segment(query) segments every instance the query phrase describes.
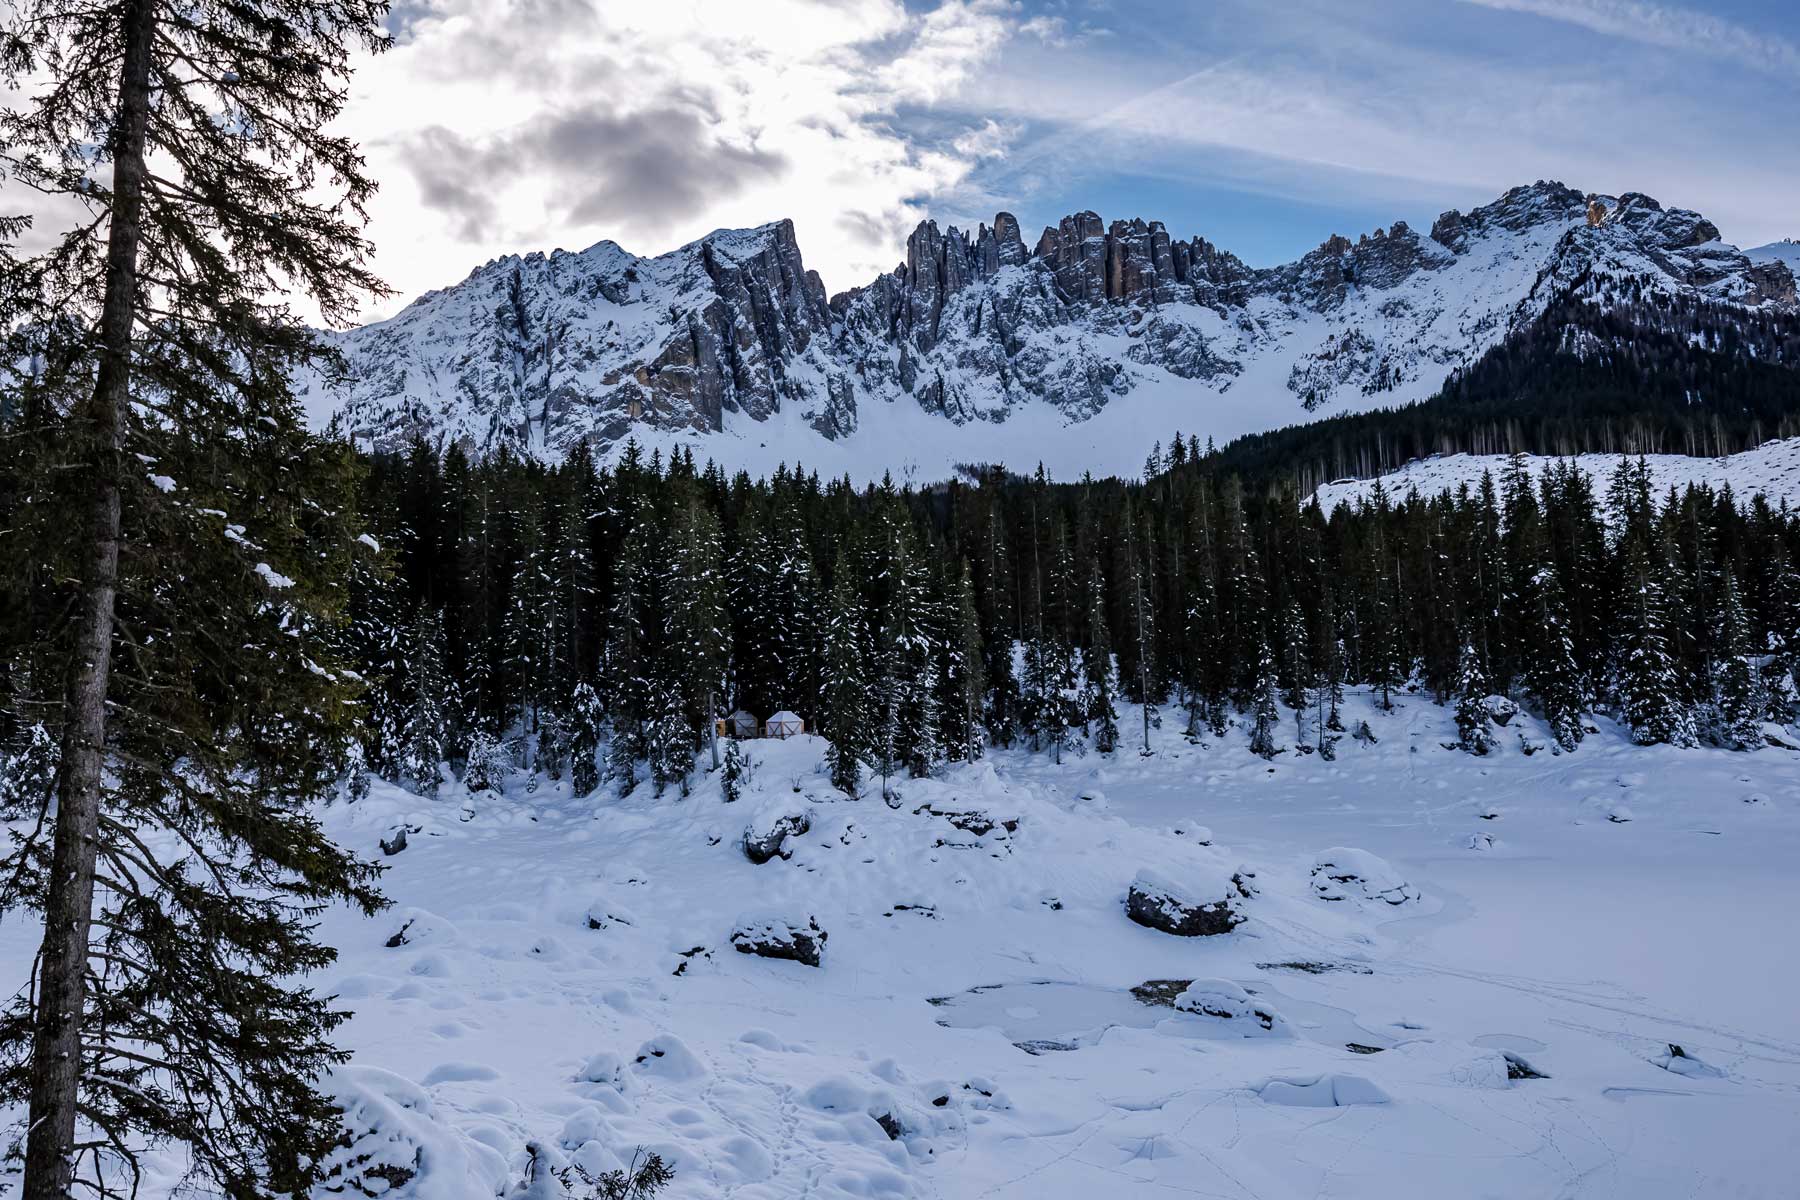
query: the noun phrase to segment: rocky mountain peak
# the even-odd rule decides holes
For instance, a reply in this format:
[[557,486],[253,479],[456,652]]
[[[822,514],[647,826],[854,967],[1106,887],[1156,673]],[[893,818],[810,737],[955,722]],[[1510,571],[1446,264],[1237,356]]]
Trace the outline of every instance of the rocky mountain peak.
[[393,319],[336,337],[354,370],[350,386],[309,402],[377,446],[398,447],[416,434],[482,452],[501,445],[555,459],[584,439],[603,451],[625,439],[728,434],[759,445],[778,424],[814,441],[787,454],[816,460],[818,446],[870,443],[869,454],[904,453],[926,418],[968,445],[948,461],[1025,460],[1048,447],[1019,445],[1015,414],[1041,408],[1052,416],[1022,423],[1042,439],[1071,423],[1111,419],[1123,397],[1156,413],[1127,418],[1137,456],[1143,422],[1226,433],[1290,422],[1322,408],[1419,400],[1561,294],[1607,304],[1619,280],[1745,306],[1795,306],[1794,274],[1780,253],[1748,258],[1721,241],[1713,223],[1640,194],[1590,195],[1540,180],[1470,211],[1442,213],[1424,237],[1401,220],[1352,238],[1335,234],[1291,264],[1258,270],[1200,237],[1174,238],[1161,220],[1071,212],[1027,244],[1015,215],[1002,211],[970,230],[925,219],[906,237],[903,261],[867,285],[830,297],[804,261],[792,221],[717,232],[649,259],[603,241],[583,251],[496,258],[453,287],[426,295]]

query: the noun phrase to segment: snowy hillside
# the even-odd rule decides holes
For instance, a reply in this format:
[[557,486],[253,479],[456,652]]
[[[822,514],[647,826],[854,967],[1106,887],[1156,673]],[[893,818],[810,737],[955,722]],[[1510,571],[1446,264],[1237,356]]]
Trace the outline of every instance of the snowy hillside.
[[[1704,458],[1675,455],[1644,455],[1656,491],[1660,493],[1694,484],[1718,489],[1729,486],[1741,502],[1761,494],[1772,505],[1800,509],[1800,438],[1776,439],[1752,450],[1720,458]],[[1509,462],[1508,456],[1456,454],[1415,461],[1380,478],[1380,484],[1395,499],[1413,490],[1427,496],[1465,486],[1476,489],[1485,473],[1498,480]],[[1344,480],[1321,486],[1314,494],[1327,513],[1341,503],[1356,504],[1370,496],[1374,480]],[[1603,490],[1607,479],[1621,461],[1617,455],[1587,454],[1571,460]],[[1543,456],[1525,456],[1532,475],[1540,475],[1548,463],[1559,460]]]
[[[1609,724],[1573,755],[1553,755],[1531,717],[1516,716],[1487,760],[1443,748],[1455,735],[1450,711],[1413,696],[1386,714],[1355,695],[1346,714],[1378,740],[1345,740],[1335,763],[1287,752],[1269,763],[1249,754],[1243,730],[1194,746],[1161,729],[1155,756],[1074,757],[1064,766],[1012,751],[903,787],[900,807],[846,799],[824,781],[818,739],[751,743],[754,775],[742,801],[725,804],[715,775],[698,777],[692,796],[571,799],[564,784],[514,779],[506,793],[421,800],[380,783],[365,801],[326,810],[332,836],[368,852],[408,830],[383,883],[397,907],[374,920],[330,913],[322,932],[343,954],[324,984],[357,1014],[341,1033],[355,1060],[332,1083],[353,1124],[330,1196],[476,1200],[516,1186],[534,1142],[541,1157],[600,1171],[652,1149],[677,1167],[673,1197],[1027,1197],[1031,1200],[1184,1194],[1242,1197],[1708,1196],[1785,1194],[1789,1135],[1800,1121],[1800,1034],[1789,924],[1800,835],[1800,756],[1774,747],[1755,754],[1630,747]],[[1126,918],[1133,884],[1227,902],[1243,923],[1216,936],[1175,937]],[[732,935],[790,924],[819,933],[820,965],[738,952]],[[742,845],[790,815],[807,823],[759,866]],[[24,978],[31,931],[19,922],[0,931],[9,978]],[[166,1195],[173,1164],[151,1157],[145,1195]]]
[[1796,274],[1800,276],[1800,240],[1789,239],[1745,250],[1745,255],[1751,262],[1759,264],[1780,263]]
[[1056,476],[1136,473],[1150,442],[1176,429],[1220,439],[1338,412],[1421,400],[1565,291],[1630,277],[1639,288],[1754,307],[1796,305],[1791,268],[1739,254],[1706,219],[1637,194],[1592,196],[1540,181],[1468,213],[1447,212],[1423,235],[1400,222],[1354,241],[1334,236],[1295,263],[1258,271],[1202,239],[1173,240],[1159,221],[1104,221],[1091,211],[1066,218],[1029,247],[1009,213],[971,233],[921,224],[896,271],[828,300],[819,277],[805,268],[791,221],[714,234],[657,258],[635,257],[609,241],[580,252],[496,259],[389,320],[341,336],[353,377],[343,388],[301,380],[315,422],[338,416],[363,445],[394,447],[417,435],[482,453],[499,446],[556,459],[584,440],[604,454],[632,436],[648,447],[690,446],[698,456],[760,473],[797,459],[829,476],[943,478],[961,462],[1045,463]]

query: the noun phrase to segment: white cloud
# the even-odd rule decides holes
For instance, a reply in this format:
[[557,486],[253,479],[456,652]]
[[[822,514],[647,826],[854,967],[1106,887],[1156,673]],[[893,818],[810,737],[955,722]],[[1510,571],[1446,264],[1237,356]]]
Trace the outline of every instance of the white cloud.
[[639,253],[656,253],[719,228],[793,217],[809,264],[839,289],[889,267],[907,231],[923,214],[916,202],[959,184],[978,160],[1003,152],[1008,126],[968,118],[925,141],[899,117],[900,110],[943,105],[967,88],[1018,27],[1017,8],[1003,0],[947,0],[919,15],[894,0],[758,0],[667,0],[663,3],[601,6],[589,0],[433,0],[431,7],[407,13],[401,44],[361,69],[344,128],[362,141],[383,189],[372,208],[378,267],[404,297],[448,283],[487,256],[611,239]]
[[1524,13],[1583,27],[1597,33],[1669,49],[1696,53],[1791,77],[1800,73],[1800,46],[1778,36],[1757,31],[1713,15],[1685,8],[1636,0],[1462,0],[1481,7]]

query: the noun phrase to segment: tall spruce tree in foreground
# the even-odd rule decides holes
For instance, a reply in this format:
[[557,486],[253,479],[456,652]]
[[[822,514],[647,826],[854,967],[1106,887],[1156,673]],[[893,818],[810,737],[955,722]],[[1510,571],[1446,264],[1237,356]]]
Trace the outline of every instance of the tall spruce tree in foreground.
[[380,0],[20,0],[0,20],[0,90],[19,97],[0,116],[0,172],[87,212],[37,258],[0,257],[0,292],[17,308],[0,364],[33,363],[30,377],[0,376],[0,411],[25,413],[5,439],[0,474],[37,481],[0,520],[5,539],[3,559],[51,565],[26,586],[27,617],[7,622],[66,665],[64,690],[8,699],[43,715],[61,743],[55,793],[31,798],[36,828],[10,849],[0,906],[41,910],[45,932],[30,990],[0,1016],[0,1103],[26,1103],[23,1200],[121,1194],[134,1188],[145,1147],[178,1142],[189,1155],[192,1188],[241,1198],[304,1193],[338,1128],[315,1081],[339,1056],[326,1039],[343,1015],[291,979],[332,959],[309,935],[314,913],[340,898],[374,910],[373,869],[330,845],[309,812],[340,768],[351,686],[329,654],[355,538],[351,468],[343,452],[306,436],[287,379],[325,349],[277,296],[308,294],[328,321],[344,321],[378,284],[363,264],[362,205],[373,190],[354,144],[330,131],[344,103],[351,52],[385,48]]

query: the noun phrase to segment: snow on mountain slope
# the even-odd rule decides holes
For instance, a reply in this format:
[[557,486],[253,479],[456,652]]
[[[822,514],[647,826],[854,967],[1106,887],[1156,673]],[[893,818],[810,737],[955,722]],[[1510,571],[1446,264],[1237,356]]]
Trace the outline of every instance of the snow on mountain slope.
[[[342,956],[317,982],[356,1014],[339,1032],[354,1061],[331,1082],[355,1124],[331,1197],[473,1200],[516,1192],[532,1141],[552,1160],[604,1171],[645,1146],[677,1166],[671,1200],[886,1197],[1014,1200],[1179,1195],[1457,1200],[1482,1196],[1673,1196],[1786,1195],[1800,1107],[1800,963],[1789,953],[1800,807],[1795,753],[1635,748],[1609,720],[1573,754],[1555,755],[1532,717],[1516,716],[1486,759],[1451,750],[1453,714],[1414,695],[1388,713],[1354,693],[1344,715],[1378,740],[1343,739],[1335,763],[1287,751],[1269,763],[1248,753],[1245,729],[1192,746],[1164,727],[1152,755],[1046,757],[1008,750],[930,781],[902,781],[899,808],[830,789],[815,737],[749,743],[754,772],[741,802],[726,804],[715,776],[698,775],[692,794],[571,797],[564,782],[513,779],[505,793],[423,800],[378,783],[368,799],[322,812],[333,837],[370,855],[398,824],[413,831],[382,881],[397,907],[373,920],[333,910],[319,932]],[[1222,936],[1176,937],[1128,921],[1125,893],[1142,872],[1200,892],[1242,880],[1244,924]],[[747,919],[816,922],[827,935],[819,967],[736,952],[729,935]],[[770,862],[751,864],[740,839],[791,813],[810,821]],[[0,926],[0,968],[17,988],[31,967],[30,922]],[[167,1152],[146,1155],[145,1200],[169,1197],[180,1166]]]
[[1780,263],[1791,271],[1800,277],[1800,240],[1789,239],[1753,248],[1744,251],[1746,257],[1754,264]]
[[606,455],[628,438],[757,471],[797,460],[831,475],[943,478],[962,462],[1045,463],[1056,476],[1135,472],[1150,442],[1176,429],[1221,439],[1334,412],[1420,400],[1567,289],[1629,275],[1646,288],[1750,306],[1795,306],[1794,276],[1785,264],[1742,256],[1704,218],[1637,194],[1592,196],[1540,181],[1468,213],[1444,213],[1425,237],[1400,222],[1355,241],[1335,236],[1292,265],[1257,271],[1201,239],[1173,241],[1160,223],[1074,214],[1026,248],[1016,220],[1004,212],[972,234],[924,222],[908,241],[906,262],[869,285],[830,298],[802,261],[791,222],[717,233],[653,259],[633,256],[608,241],[581,252],[496,259],[384,322],[338,336],[352,371],[347,386],[300,380],[315,421],[336,417],[365,444],[394,448],[416,435],[483,453],[501,446],[556,459],[582,441]]
[[[1742,501],[1761,494],[1773,506],[1800,508],[1800,438],[1773,440],[1751,450],[1720,458],[1704,458],[1675,455],[1644,455],[1655,489],[1660,493],[1694,484],[1719,489],[1728,486]],[[1498,481],[1509,462],[1508,456],[1457,454],[1417,460],[1379,479],[1389,496],[1397,499],[1413,489],[1426,496],[1462,487],[1477,488],[1485,472]],[[1375,480],[1342,480],[1320,487],[1314,495],[1327,513],[1341,503],[1358,504],[1370,496]],[[1591,454],[1575,456],[1572,461],[1604,491],[1607,480],[1620,462],[1619,455]],[[1559,460],[1549,456],[1524,457],[1532,476],[1540,476],[1549,463]]]

